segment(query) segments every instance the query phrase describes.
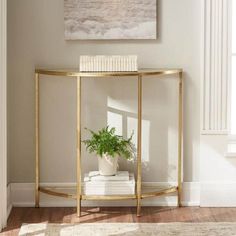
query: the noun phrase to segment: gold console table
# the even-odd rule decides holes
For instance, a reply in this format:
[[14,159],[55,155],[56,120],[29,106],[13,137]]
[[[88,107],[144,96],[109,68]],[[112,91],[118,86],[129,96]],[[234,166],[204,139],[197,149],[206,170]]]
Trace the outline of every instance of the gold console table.
[[[182,151],[183,129],[182,121],[183,117],[183,73],[182,69],[142,69],[137,72],[82,72],[70,70],[59,70],[37,69],[35,71],[35,94],[36,120],[35,124],[36,132],[36,168],[35,191],[35,207],[39,207],[39,194],[40,192],[60,197],[71,198],[77,200],[77,215],[81,217],[81,200],[123,200],[132,199],[137,201],[137,216],[140,216],[141,212],[141,200],[147,198],[160,196],[177,192],[178,202],[178,206],[181,206],[182,182]],[[90,79],[96,77],[100,78],[123,77],[131,77],[137,79],[138,85],[138,130],[137,165],[136,188],[136,193],[132,195],[112,195],[98,196],[84,195],[82,191],[81,172],[81,86],[82,78]],[[63,193],[49,187],[40,187],[40,178],[39,163],[40,159],[39,150],[39,137],[40,133],[39,126],[39,94],[40,88],[39,83],[40,75],[74,77],[77,81],[77,187],[76,194]],[[141,144],[142,130],[142,83],[144,77],[153,76],[164,79],[166,75],[178,75],[179,84],[178,111],[178,156],[177,154],[178,162],[178,179],[177,186],[171,186],[158,188],[144,189],[142,186],[142,180],[141,176],[142,170]]]

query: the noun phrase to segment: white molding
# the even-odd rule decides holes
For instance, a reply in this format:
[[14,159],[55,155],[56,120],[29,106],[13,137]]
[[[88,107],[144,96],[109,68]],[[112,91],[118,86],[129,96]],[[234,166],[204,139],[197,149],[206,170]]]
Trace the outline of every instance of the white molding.
[[236,135],[228,135],[228,141],[227,150],[224,155],[224,156],[228,158],[235,158],[236,156]]
[[236,207],[236,182],[204,182],[202,183],[201,184],[201,197],[200,206],[203,207]]
[[224,155],[225,157],[230,158],[236,158],[236,152],[226,152]]
[[226,131],[220,130],[222,131],[218,130],[202,130],[201,133],[203,135],[228,135],[228,131],[224,130]]
[[7,41],[6,43],[7,33],[6,29],[7,25],[6,23],[7,19],[7,0],[1,0],[0,3],[0,230],[6,226],[7,216],[7,129],[7,90],[6,72],[7,54]]
[[[213,207],[236,207],[236,182],[204,182],[200,184],[199,182],[183,182],[183,200],[182,202],[183,206],[190,206]],[[11,199],[11,205],[14,207],[34,207],[34,183],[11,183],[9,187],[10,191]],[[73,200],[68,200],[68,199],[51,196],[44,194],[40,194],[41,199],[40,204],[41,207],[75,207],[77,203]],[[159,197],[147,199],[142,201],[143,206],[177,206],[177,200],[175,195],[171,196],[165,197]],[[135,206],[135,201],[113,201],[111,202],[107,201],[82,201],[82,205],[90,207],[99,206]],[[63,191],[69,190],[76,185],[73,183],[56,183],[50,186],[54,187],[59,188]],[[145,185],[158,186],[165,183],[158,183],[145,183]],[[49,186],[49,184],[42,184],[42,186]]]
[[11,186],[12,185],[8,184],[7,191],[7,218],[8,218],[11,212],[12,208],[11,193]]
[[231,115],[232,95],[231,86],[232,80],[231,76],[232,78],[232,0],[228,0],[228,62],[229,60],[228,67],[228,80],[229,78],[228,85],[228,98],[229,96],[228,105],[228,125],[229,135],[231,135]]
[[236,135],[228,135],[228,143],[236,144]]
[[204,20],[203,29],[203,41],[202,45],[203,55],[202,78],[201,89],[201,128],[202,134],[227,134],[228,130],[228,99],[229,95],[228,86],[228,30],[228,4],[229,0],[205,0],[203,3]]
[[[11,196],[12,206],[15,207],[34,207],[34,183],[11,183],[10,185],[11,193],[10,191]],[[183,198],[182,204],[185,206],[200,206],[200,184],[197,182],[185,182],[183,185]],[[41,193],[40,196],[40,206],[45,207],[76,207],[76,201],[74,200],[57,197],[51,196]],[[170,195],[166,197],[159,197],[147,199],[142,201],[143,206],[177,206],[177,199],[175,195]],[[136,202],[132,200],[130,201],[82,201],[82,205],[91,207],[98,206],[135,206]],[[75,185],[75,183],[57,183],[53,184],[41,184],[41,186],[49,186],[59,188],[62,192],[67,191],[72,189]],[[155,186],[159,186],[164,183],[155,183],[144,183],[144,185]]]

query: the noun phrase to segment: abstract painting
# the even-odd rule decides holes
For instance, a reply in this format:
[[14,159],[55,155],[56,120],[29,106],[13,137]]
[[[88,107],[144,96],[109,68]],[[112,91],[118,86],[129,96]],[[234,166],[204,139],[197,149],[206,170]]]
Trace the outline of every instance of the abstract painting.
[[156,11],[156,4],[157,0],[64,0],[64,10],[65,32],[65,38],[70,40],[83,39],[81,40],[90,39],[156,39],[157,18]]

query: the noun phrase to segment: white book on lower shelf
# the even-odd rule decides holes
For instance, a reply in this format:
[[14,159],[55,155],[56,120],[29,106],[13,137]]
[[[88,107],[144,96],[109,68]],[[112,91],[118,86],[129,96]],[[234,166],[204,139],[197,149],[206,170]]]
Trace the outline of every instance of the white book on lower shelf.
[[126,195],[135,194],[135,183],[134,174],[130,173],[132,174],[129,174],[129,180],[117,181],[113,181],[109,180],[105,181],[94,181],[88,180],[90,181],[84,181],[84,194],[87,195]]
[[118,171],[116,175],[110,176],[103,176],[99,174],[99,171],[91,171],[87,174],[85,174],[84,180],[85,182],[90,181],[129,181],[129,172],[127,171]]

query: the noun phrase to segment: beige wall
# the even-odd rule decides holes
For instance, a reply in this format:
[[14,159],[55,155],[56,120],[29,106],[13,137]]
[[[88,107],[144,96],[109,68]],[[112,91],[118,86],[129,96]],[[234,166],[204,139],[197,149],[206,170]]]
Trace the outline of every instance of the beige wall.
[[[158,39],[153,41],[64,41],[63,0],[8,0],[8,150],[10,171],[9,182],[34,182],[34,86],[33,73],[35,67],[78,67],[80,54],[138,54],[140,67],[182,67],[185,72],[185,93],[184,120],[185,126],[184,151],[185,181],[199,181],[199,141],[200,123],[199,106],[200,78],[200,1],[194,0],[166,0],[158,1]],[[42,178],[43,182],[74,182],[76,177],[75,173],[76,103],[76,84],[73,79],[57,78],[48,78],[41,81],[41,134]],[[172,80],[163,81],[147,78],[144,82],[144,153],[145,159],[143,176],[145,181],[161,181],[174,180],[176,147],[177,117],[177,83]],[[136,81],[131,79],[123,80],[101,80],[89,79],[83,82],[83,120],[82,127],[98,129],[106,125],[108,121],[122,130],[124,135],[134,129],[136,112]],[[96,159],[88,155],[83,148],[84,171],[96,168]],[[126,168],[126,164],[122,161],[121,168]],[[127,168],[131,170],[133,165],[129,163]],[[123,119],[123,124],[119,121]]]

